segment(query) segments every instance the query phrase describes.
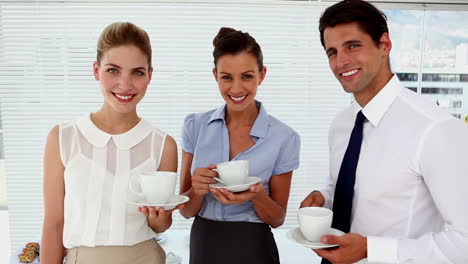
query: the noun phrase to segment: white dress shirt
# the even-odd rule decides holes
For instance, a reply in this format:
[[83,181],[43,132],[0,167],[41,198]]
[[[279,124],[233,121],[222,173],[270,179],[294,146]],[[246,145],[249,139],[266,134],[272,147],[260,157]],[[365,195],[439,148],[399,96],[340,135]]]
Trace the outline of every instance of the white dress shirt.
[[[66,248],[80,247],[133,245],[152,238],[157,234],[148,226],[146,218],[143,214],[137,211],[137,205],[127,204],[127,199],[137,200],[137,196],[127,191],[131,175],[135,175],[145,171],[154,171],[158,169],[163,150],[166,134],[142,119],[138,124],[124,134],[112,135],[105,132],[96,127],[88,115],[77,120],[59,125],[60,156],[65,167],[64,175],[65,185],[64,218],[63,243]],[[140,188],[136,184],[135,188]]]
[[[389,82],[362,110],[368,121],[364,123],[363,140],[356,175],[351,223],[351,232],[367,236],[368,258],[358,263],[404,263],[427,264],[449,263],[468,264],[468,210],[466,193],[468,188],[468,127],[460,121],[421,96],[403,87],[395,75]],[[336,116],[331,126],[329,135],[331,184],[321,191],[326,199],[326,206],[330,208],[333,203],[333,191],[357,112],[362,108],[355,103]]]

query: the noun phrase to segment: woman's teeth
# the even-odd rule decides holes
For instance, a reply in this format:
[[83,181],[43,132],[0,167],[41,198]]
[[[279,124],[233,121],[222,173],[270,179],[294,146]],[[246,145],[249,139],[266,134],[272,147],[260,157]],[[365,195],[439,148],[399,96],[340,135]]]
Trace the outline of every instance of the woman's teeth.
[[245,94],[244,96],[238,97],[230,96],[231,99],[235,101],[242,101],[246,96]]
[[117,97],[121,99],[125,100],[129,99],[133,97],[133,95],[125,96],[117,94],[115,94],[116,96]]

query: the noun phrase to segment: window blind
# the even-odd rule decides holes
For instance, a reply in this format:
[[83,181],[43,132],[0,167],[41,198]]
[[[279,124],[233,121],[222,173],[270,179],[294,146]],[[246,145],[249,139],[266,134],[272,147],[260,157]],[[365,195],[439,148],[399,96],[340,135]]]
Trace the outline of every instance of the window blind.
[[[175,138],[180,148],[182,119],[189,113],[210,110],[224,103],[212,75],[212,40],[221,26],[228,26],[251,33],[258,41],[264,51],[264,63],[268,68],[267,77],[258,92],[258,100],[263,102],[268,112],[293,128],[301,135],[301,167],[294,173],[286,220],[283,228],[297,227],[296,214],[300,201],[312,190],[324,184],[328,171],[328,144],[327,134],[330,121],[337,112],[350,103],[350,97],[344,93],[330,71],[318,35],[318,19],[324,7],[320,3],[301,1],[267,1],[231,3],[219,3],[215,1],[175,3],[155,2],[143,2],[127,3],[122,1],[94,3],[87,1],[6,1],[0,3],[0,86],[2,121],[3,128],[12,249],[21,248],[26,241],[40,238],[43,214],[42,187],[42,164],[44,144],[48,131],[56,124],[73,119],[98,109],[102,102],[98,85],[92,74],[97,38],[104,27],[115,21],[131,21],[149,32],[153,47],[154,75],[146,96],[139,106],[139,114]],[[172,228],[187,229],[191,224],[176,212]]]

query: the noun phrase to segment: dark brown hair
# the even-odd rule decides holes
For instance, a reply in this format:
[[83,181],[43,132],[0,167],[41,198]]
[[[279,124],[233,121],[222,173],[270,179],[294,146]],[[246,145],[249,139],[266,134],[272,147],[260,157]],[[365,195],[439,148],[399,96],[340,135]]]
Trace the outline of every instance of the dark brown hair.
[[254,56],[256,58],[260,71],[263,67],[263,55],[261,49],[259,45],[254,38],[247,33],[230,28],[222,27],[216,36],[213,40],[214,50],[213,49],[214,64],[216,68],[217,62],[220,57],[227,54],[232,54],[234,55],[245,51]]
[[148,67],[151,68],[152,49],[149,36],[144,30],[130,22],[117,22],[111,24],[104,29],[99,38],[97,46],[97,63],[100,64],[103,54],[110,49],[116,47],[126,45],[133,45],[139,48],[147,57]]
[[379,45],[382,34],[388,33],[387,18],[384,13],[368,2],[361,0],[344,0],[327,8],[323,13],[320,19],[319,23],[320,39],[323,47],[325,48],[324,37],[324,32],[326,28],[348,23],[356,22],[359,26],[361,30],[370,35],[372,39],[377,46]]

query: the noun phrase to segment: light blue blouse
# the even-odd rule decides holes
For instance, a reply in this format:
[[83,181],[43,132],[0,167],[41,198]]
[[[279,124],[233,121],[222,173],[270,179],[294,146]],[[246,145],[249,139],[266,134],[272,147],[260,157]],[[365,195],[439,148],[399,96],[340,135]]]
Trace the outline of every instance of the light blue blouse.
[[[268,184],[271,176],[293,171],[299,167],[300,137],[294,130],[274,117],[268,115],[261,103],[257,101],[256,103],[260,110],[250,133],[255,145],[237,155],[231,160],[249,160],[249,176],[256,176],[261,178],[265,189],[269,194],[269,188]],[[228,161],[230,149],[228,131],[225,120],[225,105],[216,109],[203,113],[190,114],[185,118],[182,139],[182,147],[184,151],[193,154],[191,173],[196,168],[205,168],[212,164],[217,164]],[[229,205],[218,202],[212,194],[208,193],[205,197],[198,215],[208,219],[220,221],[233,221],[262,222],[250,201],[242,204]]]

